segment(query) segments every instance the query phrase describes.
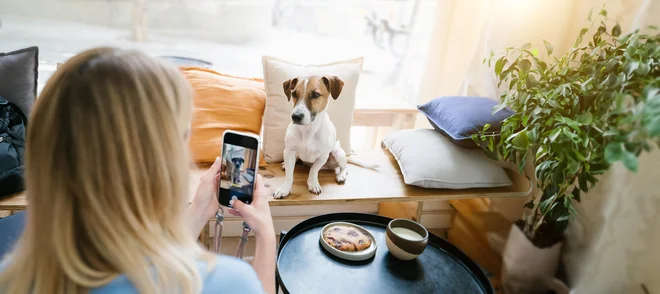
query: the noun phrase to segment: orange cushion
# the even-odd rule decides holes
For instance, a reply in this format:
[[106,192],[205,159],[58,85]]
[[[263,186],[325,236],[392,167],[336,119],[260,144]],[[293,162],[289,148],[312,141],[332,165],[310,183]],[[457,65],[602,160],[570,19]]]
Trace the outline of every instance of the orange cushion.
[[[195,92],[189,147],[193,160],[197,163],[212,163],[221,154],[222,136],[224,131],[228,129],[255,134],[260,134],[266,99],[263,80],[259,79],[243,78],[222,74],[209,69],[196,67],[181,67],[183,74],[191,84]],[[259,166],[265,166],[262,153]]]

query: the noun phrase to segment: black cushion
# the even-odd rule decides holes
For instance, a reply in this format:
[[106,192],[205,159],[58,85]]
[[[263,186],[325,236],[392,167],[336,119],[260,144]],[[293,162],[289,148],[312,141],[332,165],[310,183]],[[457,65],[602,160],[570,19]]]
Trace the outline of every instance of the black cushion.
[[19,212],[15,214],[1,219],[0,220],[0,257],[4,256],[12,247],[21,235],[24,230],[25,226],[25,212]]
[[7,53],[0,53],[0,95],[21,108],[26,115],[29,117],[36,98],[38,74],[38,47],[27,48]]

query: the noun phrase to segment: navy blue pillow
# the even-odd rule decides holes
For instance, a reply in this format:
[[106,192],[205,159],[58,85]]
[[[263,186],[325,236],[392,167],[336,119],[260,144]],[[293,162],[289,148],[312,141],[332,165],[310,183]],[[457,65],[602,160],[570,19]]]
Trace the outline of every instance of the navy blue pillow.
[[478,148],[470,136],[483,129],[483,125],[490,124],[489,132],[492,131],[496,133],[500,131],[502,121],[515,113],[511,109],[505,108],[492,115],[492,108],[499,103],[491,99],[482,97],[449,96],[437,98],[425,104],[418,106],[418,108],[427,118],[431,124],[436,130],[452,139],[457,144],[463,147],[470,148]]

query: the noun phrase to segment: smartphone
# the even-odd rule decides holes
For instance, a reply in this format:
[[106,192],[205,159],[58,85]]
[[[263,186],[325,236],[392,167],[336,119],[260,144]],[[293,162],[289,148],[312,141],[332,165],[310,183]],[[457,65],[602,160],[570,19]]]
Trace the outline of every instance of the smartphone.
[[234,199],[239,200],[247,204],[251,203],[253,198],[254,182],[256,178],[259,155],[259,137],[255,135],[228,130],[223,133],[221,176],[219,188],[218,199],[219,204],[224,206],[231,207],[230,200]]

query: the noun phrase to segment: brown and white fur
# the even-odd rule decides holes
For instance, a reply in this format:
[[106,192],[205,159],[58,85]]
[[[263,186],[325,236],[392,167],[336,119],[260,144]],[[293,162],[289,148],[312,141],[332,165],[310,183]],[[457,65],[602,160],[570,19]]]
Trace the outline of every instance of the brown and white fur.
[[[274,198],[283,198],[289,195],[292,188],[295,163],[299,160],[311,166],[307,182],[308,190],[315,194],[321,194],[321,187],[318,181],[318,174],[321,169],[334,169],[337,183],[342,183],[346,181],[348,173],[347,166],[349,160],[336,137],[336,131],[327,113],[329,98],[337,99],[340,95],[344,84],[337,76],[325,76],[321,77],[314,76],[307,78],[294,78],[283,82],[283,89],[290,102],[293,98],[294,107],[291,116],[292,120],[286,131],[283,169],[285,170],[285,181],[274,193]],[[353,160],[349,162],[368,168],[377,168],[377,164],[371,167]]]

